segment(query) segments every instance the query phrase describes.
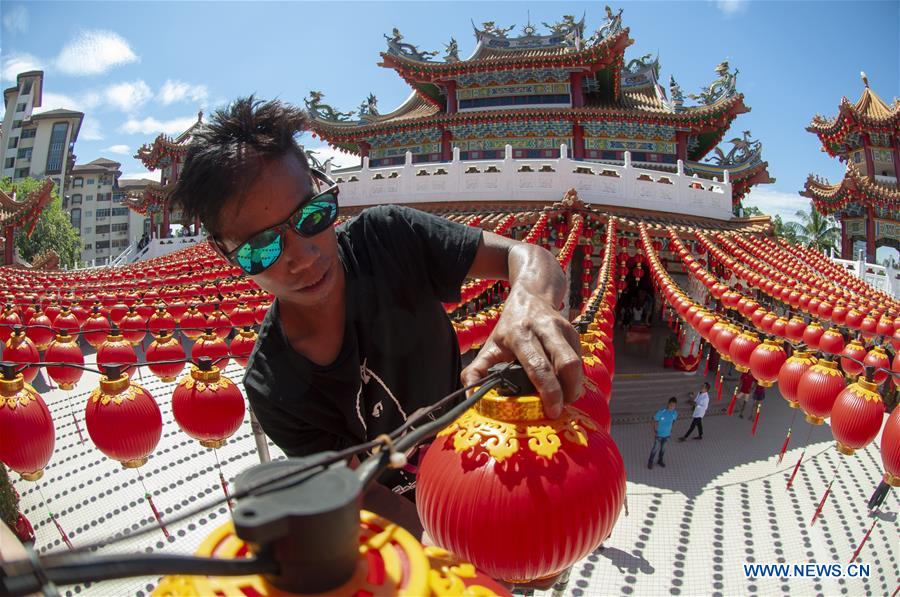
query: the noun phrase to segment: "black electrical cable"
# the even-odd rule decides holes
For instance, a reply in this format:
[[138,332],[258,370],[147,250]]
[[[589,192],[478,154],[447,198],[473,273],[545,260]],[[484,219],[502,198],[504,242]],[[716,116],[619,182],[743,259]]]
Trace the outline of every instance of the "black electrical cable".
[[[195,556],[188,556],[161,554],[145,554],[106,556],[88,556],[68,554],[42,556],[41,561],[42,572],[50,582],[62,585],[101,581],[136,576],[184,574],[190,575],[241,576],[257,574],[277,574],[279,567],[275,560],[268,558],[257,558],[220,559]],[[41,591],[42,583],[29,561],[23,560],[18,562],[5,563],[4,567],[12,574],[0,578],[0,593],[13,596],[25,595]]]

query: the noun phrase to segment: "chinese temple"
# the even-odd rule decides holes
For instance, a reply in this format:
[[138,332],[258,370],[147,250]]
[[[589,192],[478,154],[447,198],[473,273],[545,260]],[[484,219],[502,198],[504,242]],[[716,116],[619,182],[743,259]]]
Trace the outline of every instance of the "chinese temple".
[[[628,60],[624,51],[634,43],[620,16],[607,8],[605,23],[591,35],[585,33],[585,21],[567,15],[541,32],[529,23],[517,34],[490,21],[475,29],[476,47],[469,58],[460,58],[458,43],[451,37],[442,58],[405,41],[398,29],[386,36],[387,50],[381,53],[380,66],[393,69],[412,88],[409,98],[394,111],[382,115],[372,94],[353,112],[342,112],[323,102],[324,93],[314,90],[306,101],[314,133],[335,147],[361,156],[363,169],[372,169],[375,182],[341,171],[342,198],[354,203],[466,200],[467,191],[480,201],[492,198],[556,201],[567,188],[576,188],[586,202],[687,214],[705,192],[727,194],[726,201],[704,214],[727,220],[753,185],[771,182],[759,145],[746,130],[726,152],[716,147],[737,116],[750,111],[736,85],[736,75],[725,61],[716,67],[717,78],[699,93],[686,96],[696,104],[688,106],[683,91],[671,76],[668,95],[660,81],[660,61],[649,54]],[[381,174],[375,170],[408,165],[415,182],[396,180],[405,174],[396,170]],[[460,169],[464,182],[449,169],[429,165],[474,162]],[[610,178],[644,181],[647,185],[611,185]],[[483,168],[473,163],[509,159],[510,165],[488,164]],[[682,179],[698,196],[679,192]],[[625,174],[615,168],[622,165],[644,171]],[[607,164],[612,168],[592,167],[592,163]],[[526,160],[538,160],[537,169]],[[710,181],[728,186],[710,186]]]
[[4,240],[3,265],[13,265],[15,259],[14,238],[17,229],[23,229],[27,235],[31,235],[44,208],[52,197],[53,181],[47,177],[42,185],[23,198],[18,198],[14,187],[11,196],[0,189],[0,230],[3,230]]
[[871,89],[866,74],[862,73],[864,88],[858,100],[852,104],[845,96],[840,102],[838,115],[832,119],[817,114],[806,129],[818,136],[824,152],[847,165],[844,177],[840,182],[833,184],[813,174],[808,177],[801,195],[810,198],[818,211],[825,215],[833,215],[841,224],[841,258],[853,259],[853,242],[865,241],[866,262],[875,263],[876,248],[882,245],[900,249],[900,190],[898,186],[898,174],[900,170],[900,102],[895,98],[890,106]]
[[[152,143],[143,145],[135,155],[148,170],[161,172],[160,182],[149,182],[139,193],[131,194],[125,199],[125,204],[133,210],[143,215],[151,214],[151,238],[168,238],[171,233],[171,222],[181,222],[181,213],[177,205],[171,212],[168,198],[176,183],[183,164],[192,135],[196,127],[201,125],[203,114],[201,110],[195,123],[175,138],[161,133]],[[199,231],[199,222],[193,222],[194,232]]]

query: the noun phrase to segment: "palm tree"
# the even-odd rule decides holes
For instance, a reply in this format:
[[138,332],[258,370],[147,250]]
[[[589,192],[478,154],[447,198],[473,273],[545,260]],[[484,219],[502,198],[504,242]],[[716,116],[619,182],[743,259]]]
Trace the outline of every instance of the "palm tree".
[[837,249],[840,236],[840,230],[833,218],[821,214],[812,206],[809,211],[799,210],[795,214],[800,221],[784,223],[784,229],[790,229],[794,235],[797,243],[819,251]]

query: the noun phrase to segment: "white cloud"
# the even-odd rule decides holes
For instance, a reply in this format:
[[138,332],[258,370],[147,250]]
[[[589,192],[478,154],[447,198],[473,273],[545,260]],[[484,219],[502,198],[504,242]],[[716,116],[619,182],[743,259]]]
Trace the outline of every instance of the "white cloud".
[[153,171],[147,171],[139,172],[125,173],[120,176],[120,183],[122,180],[145,179],[154,180],[160,183],[162,174],[161,170],[157,170]]
[[73,96],[45,91],[42,95],[42,105],[34,110],[35,113],[61,108],[85,112],[97,106],[101,103],[101,99],[97,93],[90,93],[77,96]]
[[333,169],[340,168],[359,166],[361,162],[360,157],[356,155],[344,152],[326,145],[316,147],[304,146],[305,149],[313,152],[316,159],[321,163],[325,163],[329,158],[333,158],[331,163]]
[[126,82],[113,85],[107,88],[104,93],[106,101],[111,105],[125,112],[133,112],[138,109],[154,96],[150,88],[143,80],[138,80],[130,83]]
[[63,73],[77,76],[102,74],[116,66],[137,61],[138,58],[126,40],[114,32],[98,30],[92,31],[82,31],[79,36],[63,48],[55,60],[56,67]]
[[27,33],[29,22],[29,15],[24,5],[19,4],[5,11],[3,15],[3,25],[4,29],[11,33]]
[[79,139],[87,141],[94,141],[103,140],[104,136],[101,131],[99,122],[91,116],[85,116],[82,123],[79,133]]
[[727,16],[732,16],[744,12],[747,8],[749,0],[715,0],[716,6],[721,12]]
[[120,128],[121,132],[129,134],[136,134],[138,133],[147,135],[155,133],[163,133],[171,135],[182,133],[197,121],[196,116],[187,116],[189,117],[178,118],[162,121],[152,117],[147,117],[143,119],[138,119],[132,118],[126,121]]
[[41,70],[43,67],[40,59],[30,54],[16,52],[4,57],[2,61],[2,72],[0,72],[0,77],[5,82],[15,82],[17,74],[33,70]]
[[755,186],[742,201],[745,207],[753,206],[757,207],[764,213],[773,217],[778,214],[784,221],[799,221],[795,214],[799,210],[808,211],[810,206],[810,200],[795,193],[787,193],[759,186]]
[[171,80],[167,80],[163,85],[158,94],[158,100],[164,105],[169,105],[173,103],[188,100],[199,103],[201,106],[206,105],[208,97],[208,88],[204,85],[191,85],[181,81]]
[[123,155],[130,156],[131,152],[128,145],[121,144],[117,144],[106,148],[101,151],[110,153]]

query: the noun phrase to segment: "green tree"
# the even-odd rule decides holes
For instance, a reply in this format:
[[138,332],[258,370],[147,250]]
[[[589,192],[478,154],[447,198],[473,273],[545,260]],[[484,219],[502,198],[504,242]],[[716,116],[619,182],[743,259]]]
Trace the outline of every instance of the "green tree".
[[[26,233],[27,231],[21,228],[16,231],[15,244],[24,260],[30,262],[36,257],[50,249],[56,251],[60,258],[60,266],[73,267],[80,256],[81,244],[78,231],[73,227],[68,213],[63,210],[61,200],[54,186],[50,201],[44,208],[30,237]],[[0,188],[9,194],[15,185],[19,199],[40,188],[42,181],[30,178],[19,180],[14,184],[7,178],[0,181]]]
[[758,216],[765,215],[760,209],[759,207],[755,206],[747,206],[743,207],[743,217]]
[[786,223],[784,227],[793,229],[797,242],[805,246],[819,251],[833,249],[837,251],[840,237],[840,229],[832,218],[821,214],[812,207],[808,211],[798,210],[795,214],[800,221]]
[[790,243],[794,244],[798,243],[795,227],[791,225],[792,222],[784,223],[780,216],[781,215],[775,215],[772,219],[773,231],[776,236],[784,239]]

